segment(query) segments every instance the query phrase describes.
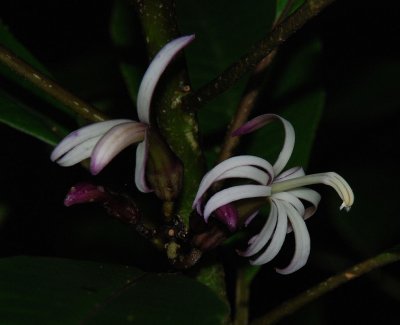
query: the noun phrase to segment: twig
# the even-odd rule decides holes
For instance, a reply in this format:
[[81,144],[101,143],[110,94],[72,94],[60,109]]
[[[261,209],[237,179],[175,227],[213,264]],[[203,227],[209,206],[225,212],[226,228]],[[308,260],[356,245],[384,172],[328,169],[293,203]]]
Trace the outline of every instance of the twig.
[[276,54],[276,50],[274,50],[259,63],[255,69],[253,74],[249,80],[244,93],[239,104],[235,115],[231,123],[225,136],[224,143],[222,144],[220,153],[217,161],[220,162],[231,157],[235,148],[236,148],[239,143],[239,137],[231,137],[232,132],[238,128],[246,122],[253,109],[262,87],[261,79],[262,79],[266,70],[270,65]]
[[246,74],[253,70],[259,62],[273,51],[312,18],[320,13],[322,10],[336,0],[309,0],[294,13],[273,29],[267,36],[251,47],[249,51],[236,62],[228,68],[213,80],[205,85],[195,92],[186,96],[183,100],[186,108],[190,110],[198,109],[203,104],[211,100],[231,87],[241,78]]
[[250,290],[249,285],[251,281],[248,281],[246,275],[246,271],[244,267],[239,267],[237,271],[237,276],[235,292],[236,296],[235,297],[235,304],[236,308],[235,313],[235,317],[233,325],[247,325],[249,320],[249,308]]
[[329,278],[310,289],[291,299],[269,312],[265,315],[253,321],[250,325],[261,325],[274,324],[286,316],[293,313],[308,303],[316,299],[343,284],[375,269],[382,267],[386,265],[400,260],[400,250],[392,251],[383,253],[349,268],[343,272]]
[[44,75],[16,56],[4,47],[0,46],[0,62],[6,66],[12,71],[29,82],[30,82],[33,87],[39,89],[63,104],[76,113],[87,120],[95,122],[103,121],[107,119],[107,117],[89,104],[85,102],[68,91],[55,82]]

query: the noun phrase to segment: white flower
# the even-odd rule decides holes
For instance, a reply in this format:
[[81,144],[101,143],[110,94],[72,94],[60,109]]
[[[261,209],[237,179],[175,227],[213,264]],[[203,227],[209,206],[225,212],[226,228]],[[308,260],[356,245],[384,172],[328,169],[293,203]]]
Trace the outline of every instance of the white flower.
[[96,175],[120,152],[128,146],[135,143],[139,143],[137,147],[136,156],[135,182],[138,189],[143,192],[148,192],[152,191],[147,184],[145,177],[145,170],[148,153],[148,142],[146,138],[146,134],[150,124],[150,109],[152,97],[157,84],[161,76],[173,58],[186,46],[194,39],[194,35],[190,35],[175,39],[167,44],[160,50],[151,63],[144,75],[139,88],[137,100],[137,111],[140,122],[124,119],[110,120],[89,125],[81,128],[71,133],[62,140],[54,150],[51,155],[51,160],[56,162],[62,166],[71,166],[78,163],[84,159],[91,158],[90,170],[92,174]]
[[[304,220],[314,214],[320,200],[320,196],[316,191],[303,186],[315,184],[325,184],[334,188],[343,201],[341,208],[349,210],[354,201],[354,195],[348,183],[340,176],[334,172],[306,175],[301,167],[296,167],[282,172],[290,157],[294,148],[295,134],[292,125],[286,120],[274,114],[264,114],[248,122],[232,134],[240,135],[252,132],[274,120],[278,120],[283,124],[285,131],[285,139],[283,147],[274,165],[261,158],[253,156],[241,156],[233,157],[222,162],[216,166],[205,175],[200,184],[193,206],[207,221],[212,213],[224,206],[240,200],[252,198],[266,198],[266,203],[270,201],[270,210],[268,219],[260,232],[249,240],[247,249],[238,253],[251,259],[250,263],[255,265],[264,264],[273,259],[279,252],[284,242],[287,233],[293,230],[296,244],[294,255],[290,263],[286,268],[276,270],[282,274],[288,274],[296,271],[306,264],[310,251],[310,238]],[[203,203],[206,192],[214,183],[226,178],[240,178],[249,180],[256,183],[229,187],[216,193]],[[247,217],[246,225],[257,215],[258,211]],[[308,202],[310,206],[306,208],[302,201]]]

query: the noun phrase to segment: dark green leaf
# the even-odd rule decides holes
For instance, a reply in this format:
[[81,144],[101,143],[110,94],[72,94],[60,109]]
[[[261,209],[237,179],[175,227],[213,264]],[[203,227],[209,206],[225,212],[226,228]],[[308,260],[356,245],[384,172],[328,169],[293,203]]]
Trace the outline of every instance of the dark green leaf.
[[121,266],[73,260],[29,257],[16,257],[0,259],[0,313],[2,323],[11,325],[20,324],[149,324],[221,324],[227,315],[227,308],[208,288],[193,280],[177,274],[155,274],[145,273],[133,267]]
[[[319,42],[313,41],[298,48],[296,48],[294,53],[292,48],[288,50],[292,53],[288,59],[284,59],[277,63],[275,74],[279,74],[274,80],[274,87],[272,90],[272,102],[278,106],[279,110],[279,114],[286,118],[293,124],[296,134],[296,141],[294,151],[287,166],[301,166],[306,167],[308,163],[317,128],[320,120],[325,100],[324,91],[317,87],[313,86],[314,72],[320,48]],[[251,140],[247,140],[249,145],[247,153],[249,153],[260,156],[271,162],[274,162],[282,147],[284,136],[282,125],[276,122],[259,130],[255,133],[246,137],[251,137]],[[280,53],[284,55],[287,53]]]
[[28,63],[34,68],[44,74],[50,76],[50,72],[26,49],[13,35],[9,30],[7,26],[5,26],[0,20],[0,44],[10,50],[14,53],[18,55],[18,57]]
[[[276,19],[280,17],[283,12],[285,8],[291,0],[276,0]],[[294,0],[292,4],[288,11],[288,15],[292,14],[295,11],[301,6],[304,4],[305,0]]]
[[[126,0],[115,0],[110,23],[110,31],[111,39],[116,49],[121,53],[120,64],[120,70],[130,96],[134,104],[136,104],[137,94],[141,79],[143,73],[139,67],[132,62],[132,58],[137,57],[138,45],[139,44],[137,32],[138,28],[134,23],[136,18],[134,14],[133,6],[128,4]],[[125,56],[129,53],[129,61]]]
[[0,90],[0,121],[12,127],[37,138],[51,145],[57,144],[63,136],[67,134],[67,131],[61,126],[47,117],[35,111],[14,98],[5,93],[4,91]]
[[[250,46],[268,32],[272,23],[274,11],[274,1],[231,1],[227,0],[217,1],[209,0],[205,1],[185,0],[177,2],[177,9],[180,23],[184,34],[196,34],[196,39],[185,51],[187,55],[190,75],[192,83],[195,89],[213,79],[248,50]],[[225,129],[237,105],[244,86],[243,82],[204,107],[199,114],[201,132],[206,135]]]
[[[4,24],[0,20],[0,44],[9,50],[15,55],[27,63],[35,69],[46,76],[51,78],[51,75],[47,69],[18,41],[12,34]],[[21,86],[57,108],[70,115],[74,117],[74,113],[68,108],[61,103],[56,100],[45,92],[37,88],[25,79],[18,75],[14,72],[5,66],[0,63],[0,74],[4,76],[18,85]]]

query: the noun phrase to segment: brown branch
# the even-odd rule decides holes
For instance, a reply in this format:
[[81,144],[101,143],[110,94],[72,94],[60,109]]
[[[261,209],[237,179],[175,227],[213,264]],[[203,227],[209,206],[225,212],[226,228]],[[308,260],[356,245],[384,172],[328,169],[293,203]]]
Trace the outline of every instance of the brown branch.
[[36,70],[28,64],[14,55],[14,54],[0,45],[0,63],[6,66],[14,73],[28,81],[33,87],[42,91],[55,99],[79,115],[87,120],[95,122],[103,121],[107,119],[107,117],[89,104],[80,99],[40,72]]
[[239,104],[235,115],[230,124],[223,143],[221,149],[218,159],[218,162],[228,159],[232,156],[235,149],[239,143],[240,137],[231,137],[232,132],[238,128],[246,122],[253,109],[262,87],[261,81],[265,74],[265,72],[271,63],[276,54],[276,50],[274,50],[258,64],[246,87],[244,94]]
[[382,267],[386,265],[400,260],[400,250],[392,251],[383,253],[349,268],[343,272],[329,278],[310,289],[291,299],[251,323],[251,325],[264,325],[273,324],[285,317],[293,313],[302,307],[341,285],[359,277],[375,269]]
[[251,47],[249,51],[236,62],[228,68],[213,80],[205,85],[195,92],[188,95],[183,99],[186,107],[190,110],[196,109],[206,102],[210,101],[218,95],[224,92],[234,85],[238,80],[255,68],[260,61],[272,52],[298,30],[307,22],[336,0],[307,0],[305,4],[281,23],[274,28],[267,36]]

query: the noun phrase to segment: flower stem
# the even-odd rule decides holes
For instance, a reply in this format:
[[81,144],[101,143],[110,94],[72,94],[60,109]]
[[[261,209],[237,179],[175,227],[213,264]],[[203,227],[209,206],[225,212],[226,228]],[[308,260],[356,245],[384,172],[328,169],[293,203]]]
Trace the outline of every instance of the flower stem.
[[211,100],[231,87],[242,77],[253,70],[259,62],[273,51],[304,25],[308,21],[318,14],[336,0],[307,0],[304,5],[274,28],[269,34],[250,48],[248,52],[244,55],[236,62],[229,67],[217,77],[192,94],[187,95],[184,99],[185,106],[189,109],[197,109],[205,103]]
[[297,296],[287,301],[265,315],[253,321],[250,325],[262,325],[273,324],[285,317],[293,313],[302,307],[332,290],[349,281],[357,278],[364,274],[386,265],[400,260],[400,252],[398,248],[395,250],[385,252],[365,261],[355,265],[349,268],[343,272],[329,278]]
[[38,71],[22,60],[17,57],[11,52],[0,45],[0,63],[8,67],[12,72],[28,81],[33,87],[38,89],[50,96],[68,108],[87,120],[94,122],[104,121],[108,118],[92,106],[74,95],[46,76],[42,73]]

